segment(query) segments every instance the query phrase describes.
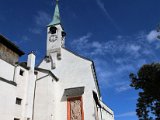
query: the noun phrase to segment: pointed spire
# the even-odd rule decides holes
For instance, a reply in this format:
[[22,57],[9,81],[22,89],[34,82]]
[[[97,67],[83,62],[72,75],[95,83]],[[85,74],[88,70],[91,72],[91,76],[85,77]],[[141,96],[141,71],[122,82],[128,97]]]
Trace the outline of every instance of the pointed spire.
[[60,18],[59,5],[58,4],[59,0],[56,0],[56,4],[53,18],[51,22],[48,26],[53,26],[57,24],[58,24],[62,23],[60,22]]

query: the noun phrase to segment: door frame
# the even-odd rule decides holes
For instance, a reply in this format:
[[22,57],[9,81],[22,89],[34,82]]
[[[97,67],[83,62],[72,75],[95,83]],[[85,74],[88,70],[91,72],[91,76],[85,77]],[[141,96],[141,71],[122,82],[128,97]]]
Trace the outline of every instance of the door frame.
[[83,105],[83,101],[82,96],[78,96],[80,97],[73,97],[67,98],[67,120],[72,120],[70,119],[71,117],[71,111],[70,102],[74,100],[80,100],[81,102],[80,107],[81,105],[81,108],[82,120],[84,120],[84,116]]

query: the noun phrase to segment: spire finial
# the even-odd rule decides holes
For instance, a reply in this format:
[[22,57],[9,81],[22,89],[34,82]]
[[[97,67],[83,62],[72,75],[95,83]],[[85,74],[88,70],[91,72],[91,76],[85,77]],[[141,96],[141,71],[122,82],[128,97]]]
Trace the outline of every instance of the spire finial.
[[56,0],[56,4],[53,18],[51,22],[48,26],[53,26],[57,24],[60,24],[60,18],[59,5],[58,4],[59,0]]

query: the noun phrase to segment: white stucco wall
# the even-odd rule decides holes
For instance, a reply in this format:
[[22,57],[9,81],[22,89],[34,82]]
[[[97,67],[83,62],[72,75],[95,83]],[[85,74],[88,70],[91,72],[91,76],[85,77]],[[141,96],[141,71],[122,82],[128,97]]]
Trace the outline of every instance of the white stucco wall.
[[13,120],[13,116],[15,116],[15,107],[16,109],[15,100],[16,100],[15,95],[15,89],[16,87],[12,85],[5,82],[0,81],[0,119],[5,120]]
[[100,102],[100,103],[102,107],[101,111],[102,113],[102,119],[105,120],[114,120],[114,114],[112,110],[108,107],[101,101]]
[[56,97],[56,104],[55,108],[56,110],[55,115],[55,119],[60,120],[66,120],[67,118],[67,99],[64,95],[64,89],[84,86],[85,88],[85,90],[83,96],[82,95],[83,99],[84,119],[87,120],[94,120],[95,118],[94,104],[92,92],[93,90],[97,93],[96,83],[95,83],[91,67],[92,63],[91,61],[81,58],[66,50],[62,48],[61,52],[62,58],[61,60],[55,60],[56,62],[56,68],[52,70],[51,67],[51,63],[52,62],[48,63],[44,60],[40,65],[39,68],[42,68],[50,70],[59,78],[59,80],[56,86],[55,92],[54,93]]
[[107,112],[105,112],[107,111],[103,109],[101,110],[102,114],[102,120],[114,120],[114,116],[111,114]]
[[[4,78],[7,80],[16,81],[17,86],[7,83],[3,81],[0,81],[0,115],[2,119],[7,120],[12,120],[15,118],[19,118],[22,120],[27,120],[28,117],[32,120],[32,115],[34,116],[34,120],[67,120],[67,99],[64,94],[64,90],[70,88],[85,87],[83,96],[82,94],[83,103],[84,119],[87,120],[95,120],[95,108],[92,91],[94,90],[98,96],[98,92],[93,73],[92,66],[91,68],[92,62],[82,58],[62,48],[61,53],[61,60],[55,59],[56,67],[55,69],[51,69],[51,62],[46,62],[45,60],[40,64],[39,68],[50,70],[51,72],[60,80],[56,82],[55,78],[54,78],[46,73],[39,72],[36,76],[33,69],[29,70],[24,68],[20,66],[16,66],[11,65],[0,59],[0,77]],[[102,116],[104,120],[114,120],[114,117],[102,110],[103,115]],[[16,100],[16,96],[17,97],[22,99],[22,104],[20,105],[15,104]],[[25,72],[22,77],[19,73],[21,69]],[[109,110],[112,114],[112,111],[108,107],[104,105],[105,109]]]
[[[15,103],[16,97],[15,98],[16,94],[16,86],[13,85],[5,82],[4,81],[0,81],[0,114],[1,118],[8,119],[12,119],[15,114],[15,107],[16,107]],[[14,71],[15,66],[14,68],[14,66],[8,63],[1,59],[0,60],[0,77],[8,81],[13,81]]]
[[30,120],[32,119],[33,108],[33,104],[35,103],[33,103],[35,88],[36,74],[35,76],[34,72],[35,71],[29,70],[28,74],[28,78],[26,83],[26,87],[24,95],[26,96],[24,96],[25,100],[25,103],[26,101],[24,108],[24,118],[30,118]]
[[[6,120],[12,120],[15,118],[20,118],[21,120],[25,120],[28,118],[32,118],[32,113],[34,90],[35,85],[34,85],[36,77],[34,74],[34,71],[30,71],[18,65],[16,65],[14,66],[0,59],[0,77],[4,78],[6,80],[4,81],[0,80],[0,115],[1,119]],[[17,105],[16,102],[16,98],[18,98],[22,99],[22,101],[21,105]],[[16,86],[6,82],[9,81],[13,81],[17,84]],[[20,70],[23,70],[23,76],[20,75]]]
[[0,60],[0,77],[4,78],[8,80],[13,81],[14,69],[15,67],[12,65],[8,63],[1,59]]
[[54,88],[55,88],[54,86],[55,82],[54,77],[53,79],[50,75],[38,72],[38,77],[36,83],[36,88],[35,92],[36,92],[35,96],[34,105],[34,120],[53,120],[54,117],[55,119],[55,100],[56,102],[55,97],[55,92],[56,92]]

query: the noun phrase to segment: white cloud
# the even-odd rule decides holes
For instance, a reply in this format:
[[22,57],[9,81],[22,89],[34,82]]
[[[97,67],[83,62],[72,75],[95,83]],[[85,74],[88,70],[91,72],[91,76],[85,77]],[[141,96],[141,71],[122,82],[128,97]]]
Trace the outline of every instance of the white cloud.
[[103,55],[104,55],[104,51],[103,53],[104,48],[102,43],[95,41],[91,43],[91,48],[92,46],[93,50],[91,53],[93,55],[98,55],[96,54]]
[[18,45],[26,43],[30,41],[30,38],[28,36],[24,35],[23,35],[20,40],[14,41],[15,44],[20,44]]
[[89,38],[92,36],[92,33],[87,33],[87,34],[83,36],[78,39],[76,39],[80,42],[82,42],[87,43]]
[[[78,38],[73,41],[72,46],[75,47],[74,49],[78,51],[79,53],[88,57],[89,57],[95,61],[96,68],[98,79],[99,77],[100,85],[101,87],[105,87],[107,86],[110,88],[114,88],[116,92],[123,92],[128,90],[131,89],[129,85],[129,74],[132,72],[136,73],[139,68],[144,64],[148,62],[148,59],[152,60],[156,59],[157,56],[155,52],[156,47],[154,47],[154,44],[149,44],[146,40],[146,34],[143,32],[130,36],[121,36],[123,35],[115,36],[116,37],[112,40],[107,41],[94,41],[90,39],[95,36],[93,35],[95,34],[89,33]],[[115,83],[120,82],[124,82],[124,78],[126,81],[125,83],[120,85],[116,85]]]
[[100,42],[94,41],[92,44],[93,47],[97,48],[101,48],[102,46],[102,44]]
[[90,33],[86,33],[88,34],[82,36],[77,39],[75,39],[74,38],[73,43],[78,43],[76,42],[81,43],[82,42],[87,43],[89,38],[92,36],[92,33],[88,32]]
[[50,15],[46,12],[42,11],[39,11],[35,17],[34,19],[36,24],[40,26],[44,26],[48,24],[49,23],[51,19]]
[[151,42],[155,41],[159,38],[156,37],[160,34],[155,30],[151,30],[153,31],[149,31],[151,32],[146,36],[148,41]]
[[22,35],[22,39],[25,43],[26,42],[30,40],[29,37],[24,35],[23,37]]
[[101,9],[111,21],[112,19],[112,18],[109,14],[107,10],[104,6],[104,2],[103,4],[101,0],[96,0],[98,5]]
[[83,50],[83,53],[86,53],[84,54],[88,56],[99,55],[104,55],[105,52],[104,51],[105,48],[104,43],[103,43],[96,41],[92,41],[90,40],[93,35],[93,34],[89,32],[90,33],[86,33],[88,34],[82,36],[78,38],[73,40],[72,45],[73,46],[75,46],[75,49],[79,50]]
[[160,49],[160,42],[156,44],[156,49]]
[[117,26],[116,22],[114,20],[110,15],[106,8],[105,9],[104,3],[100,0],[96,0],[97,4],[101,10],[105,13],[106,16],[113,25],[118,31],[121,31],[119,27],[120,26]]
[[80,50],[84,49],[84,50],[90,47],[90,45],[88,43],[90,37],[91,39],[92,33],[87,33],[87,34],[82,36],[78,38],[73,40],[72,45],[75,46],[76,44],[76,49]]
[[131,90],[131,88],[128,83],[124,82],[120,83],[122,84],[117,84],[116,87],[114,85],[116,92],[120,93],[121,92],[128,91],[130,88]]
[[49,14],[47,12],[43,11],[38,11],[36,15],[35,15],[33,19],[34,19],[34,21],[35,25],[31,28],[27,29],[30,30],[28,31],[34,34],[40,34],[45,26],[48,25],[51,20],[51,18]]
[[139,51],[141,47],[142,46],[132,44],[130,47],[131,50],[135,52]]
[[123,113],[115,116],[116,118],[125,117],[129,117],[136,116],[136,112],[125,112],[127,113]]
[[22,35],[22,40],[20,42],[22,43],[20,44],[25,43],[26,43],[30,41],[30,38],[28,36],[24,35],[23,37]]
[[42,31],[42,29],[40,28],[31,28],[28,30],[32,33],[36,34],[40,34]]
[[137,44],[132,43],[128,43],[125,47],[124,45],[124,49],[126,52],[127,53],[134,56],[135,57],[139,57],[140,55],[140,51],[139,51],[141,48],[141,46]]
[[128,64],[125,65],[124,64],[120,65],[118,68],[117,66],[116,72],[121,73],[128,71],[132,71],[136,68],[132,65]]
[[94,35],[90,33],[86,33],[88,34],[82,36],[77,39],[75,39],[72,43],[73,46],[78,50],[84,50],[83,53],[85,50],[86,55],[93,55],[91,56],[99,55],[103,55],[107,54],[111,55],[119,53],[125,54],[129,54],[126,56],[130,56],[139,57],[141,53],[142,53],[145,48],[142,50],[141,50],[144,43],[141,43],[141,41],[136,40],[136,44],[132,39],[138,39],[134,37],[134,38],[126,36],[119,36],[114,40],[100,42],[98,41],[91,41],[90,38]]

